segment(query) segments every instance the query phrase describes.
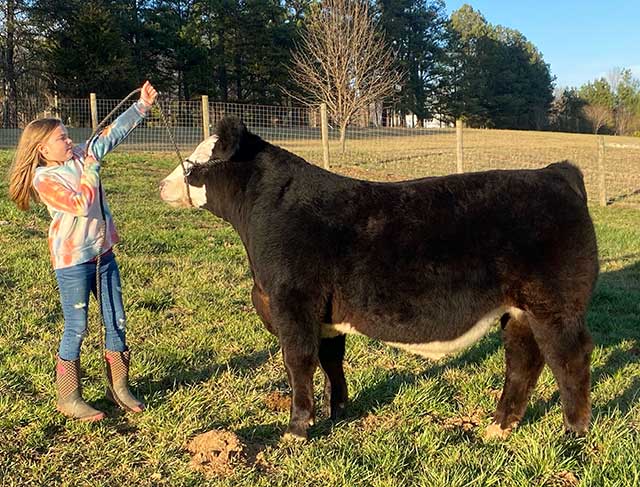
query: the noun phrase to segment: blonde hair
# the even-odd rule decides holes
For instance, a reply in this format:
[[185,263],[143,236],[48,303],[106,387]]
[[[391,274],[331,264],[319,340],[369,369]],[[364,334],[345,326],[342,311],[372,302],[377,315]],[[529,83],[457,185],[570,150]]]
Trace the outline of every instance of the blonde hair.
[[45,166],[46,162],[38,150],[38,145],[44,142],[55,129],[62,124],[61,120],[54,118],[43,118],[32,121],[25,127],[19,140],[13,162],[10,169],[9,178],[9,196],[21,210],[29,210],[30,200],[39,202],[38,194],[32,184],[36,168],[40,166]]

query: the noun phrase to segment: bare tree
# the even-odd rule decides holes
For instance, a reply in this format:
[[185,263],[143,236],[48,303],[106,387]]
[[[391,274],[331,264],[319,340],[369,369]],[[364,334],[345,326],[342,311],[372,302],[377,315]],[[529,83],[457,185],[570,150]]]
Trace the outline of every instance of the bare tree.
[[622,105],[617,108],[615,116],[616,135],[624,135],[630,133],[635,120],[637,116],[631,108]]
[[619,67],[614,67],[607,72],[606,78],[609,84],[612,93],[616,93],[620,84],[623,79],[623,69]]
[[605,125],[612,122],[613,117],[612,109],[604,105],[594,104],[589,104],[582,109],[585,116],[591,123],[595,134],[598,134],[599,130]]
[[290,74],[302,92],[290,94],[304,103],[312,105],[326,102],[328,113],[340,130],[341,147],[344,153],[347,126],[354,117],[368,109],[370,105],[392,94],[402,80],[402,76],[394,66],[395,57],[391,49],[386,45],[384,37],[370,13],[367,0],[325,0],[312,11],[307,20],[306,28],[292,55],[293,63]]

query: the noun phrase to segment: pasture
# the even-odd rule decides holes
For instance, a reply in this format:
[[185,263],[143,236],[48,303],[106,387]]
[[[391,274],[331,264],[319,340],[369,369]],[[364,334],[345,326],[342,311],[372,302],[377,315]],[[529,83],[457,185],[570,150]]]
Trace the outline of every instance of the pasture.
[[[91,306],[90,331],[83,348],[85,398],[107,412],[107,420],[91,425],[66,420],[54,411],[53,364],[63,323],[54,275],[50,268],[46,239],[49,217],[42,204],[23,214],[8,202],[6,175],[12,153],[0,150],[0,364],[0,486],[28,485],[245,486],[525,486],[640,486],[640,248],[640,211],[622,206],[591,207],[599,242],[601,274],[587,320],[596,345],[592,359],[593,418],[590,433],[582,439],[562,435],[562,417],[556,384],[547,367],[542,374],[521,426],[504,442],[489,442],[482,439],[503,382],[504,355],[498,326],[480,343],[460,354],[434,363],[362,337],[348,336],[345,368],[351,399],[346,419],[334,425],[320,414],[306,444],[279,440],[288,420],[286,376],[275,337],[268,333],[251,307],[250,293],[252,282],[242,245],[230,226],[205,211],[172,209],[160,201],[156,185],[178,163],[171,154],[117,153],[109,156],[103,168],[103,181],[122,241],[116,249],[122,275],[132,361],[133,388],[149,406],[141,415],[125,415],[105,401],[95,302]],[[358,165],[335,159],[336,171],[374,179],[389,179],[455,172],[455,161],[434,143],[433,154],[442,153],[442,160],[417,156],[425,150],[393,139],[374,149],[375,159],[361,142],[349,143]],[[245,454],[224,470],[202,472],[191,467],[187,445],[195,435],[216,429],[232,432],[245,444]],[[533,140],[514,155],[509,167],[533,167],[536,149],[543,141]],[[315,163],[322,159],[319,147],[295,142],[286,146]],[[538,166],[561,149],[555,136],[545,139]],[[499,164],[499,139],[485,148],[498,154],[486,164]],[[319,408],[323,379],[317,371],[315,389]],[[585,170],[585,163],[565,149],[560,158],[573,157]],[[636,179],[628,178],[626,191],[632,192]],[[629,164],[640,164],[640,158],[629,157]]]

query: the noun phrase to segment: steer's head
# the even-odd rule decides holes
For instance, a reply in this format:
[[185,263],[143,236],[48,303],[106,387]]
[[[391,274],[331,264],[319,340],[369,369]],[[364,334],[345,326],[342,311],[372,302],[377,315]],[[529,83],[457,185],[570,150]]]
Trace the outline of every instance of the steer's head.
[[[250,163],[265,146],[265,142],[257,136],[249,132],[243,122],[235,117],[225,117],[218,124],[215,135],[209,137],[199,144],[195,150],[184,163],[184,171],[182,164],[178,165],[173,172],[160,183],[160,195],[163,200],[173,206],[182,207],[206,207],[215,213],[218,207],[207,201],[207,195],[211,196],[219,193],[210,186],[217,184],[222,185],[223,191],[230,191],[233,187],[232,179],[236,182],[247,174]],[[222,173],[227,174],[226,178],[222,177]],[[235,173],[236,177],[228,177]]]
[[206,189],[201,178],[198,177],[198,171],[192,172],[194,165],[203,164],[209,162],[212,157],[213,149],[218,139],[218,135],[212,135],[200,143],[192,154],[187,159],[184,163],[184,168],[189,175],[185,177],[182,163],[180,164],[164,179],[160,182],[160,193],[161,199],[173,206],[180,207],[190,207],[188,206],[201,207],[206,203]]

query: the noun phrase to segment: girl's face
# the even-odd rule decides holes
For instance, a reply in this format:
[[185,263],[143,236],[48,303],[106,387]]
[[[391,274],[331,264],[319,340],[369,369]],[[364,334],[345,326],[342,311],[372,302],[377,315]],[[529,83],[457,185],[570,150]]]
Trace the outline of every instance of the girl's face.
[[66,127],[62,123],[53,130],[45,140],[38,145],[38,149],[41,155],[49,162],[57,164],[62,164],[72,157],[72,141],[68,134]]

